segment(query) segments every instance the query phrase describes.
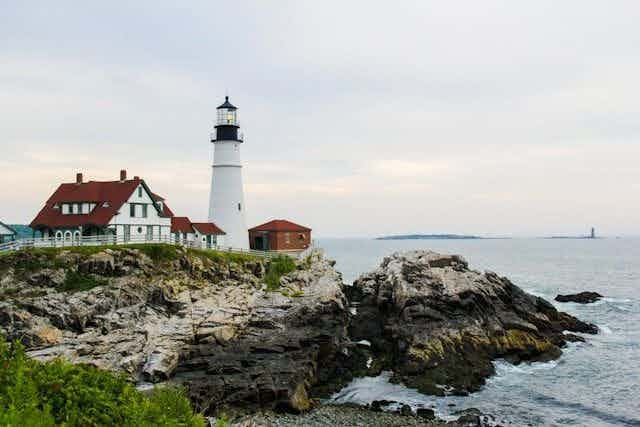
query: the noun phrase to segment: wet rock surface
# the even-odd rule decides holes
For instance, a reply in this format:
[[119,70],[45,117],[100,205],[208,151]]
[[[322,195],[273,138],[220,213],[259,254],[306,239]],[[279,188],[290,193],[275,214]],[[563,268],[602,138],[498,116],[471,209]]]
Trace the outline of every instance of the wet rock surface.
[[560,302],[573,302],[582,304],[586,304],[596,302],[604,296],[596,292],[584,291],[586,292],[582,292],[574,294],[558,295],[555,297],[555,301]]
[[492,272],[481,273],[469,269],[466,261],[458,255],[444,255],[428,251],[413,251],[386,256],[378,270],[361,276],[347,292],[350,300],[356,303],[357,311],[350,324],[351,339],[371,341],[371,347],[366,356],[373,359],[370,370],[389,369],[394,371],[393,381],[401,382],[424,393],[438,395],[453,394],[464,395],[477,390],[494,371],[492,360],[502,358],[516,364],[525,361],[544,361],[557,358],[567,340],[583,340],[576,334],[564,335],[564,330],[579,333],[597,333],[597,328],[556,310],[549,302],[526,293],[506,279]]

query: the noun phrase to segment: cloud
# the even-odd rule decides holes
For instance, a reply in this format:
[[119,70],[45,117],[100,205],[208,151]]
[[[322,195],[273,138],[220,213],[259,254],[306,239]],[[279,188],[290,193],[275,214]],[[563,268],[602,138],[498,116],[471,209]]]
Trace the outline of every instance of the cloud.
[[211,4],[197,1],[187,8],[168,2],[120,3],[116,5],[17,2],[4,7],[0,22],[0,178],[7,184],[0,187],[0,216],[3,221],[28,223],[58,183],[72,180],[77,170],[92,179],[111,179],[122,167],[149,180],[155,192],[165,195],[174,211],[197,218],[206,217],[213,150],[208,140],[217,106],[227,90],[238,107],[246,139],[242,149],[249,224],[278,216],[310,224],[318,235],[365,235],[409,231],[536,234],[580,230],[595,224],[604,234],[639,234],[640,198],[634,197],[640,181],[638,108],[640,63],[636,54],[640,39],[636,18],[640,8],[637,2],[556,1],[548,0],[527,3],[492,0],[480,3],[452,1],[447,3],[287,2],[275,6],[261,2]]

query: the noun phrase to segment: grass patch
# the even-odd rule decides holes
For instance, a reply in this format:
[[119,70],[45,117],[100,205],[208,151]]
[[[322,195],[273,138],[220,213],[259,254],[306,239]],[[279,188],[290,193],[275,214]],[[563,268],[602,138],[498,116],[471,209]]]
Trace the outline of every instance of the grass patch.
[[229,263],[231,262],[241,264],[258,260],[259,258],[253,255],[221,251],[209,249],[197,249],[189,248],[186,252],[190,255],[198,257],[202,259],[208,259],[217,263]]
[[76,292],[88,290],[98,286],[102,286],[108,284],[107,280],[97,278],[95,277],[70,270],[66,272],[65,280],[57,289],[64,292]]
[[266,270],[265,281],[267,285],[267,290],[272,291],[277,291],[280,287],[280,281],[281,277],[295,270],[296,270],[296,263],[291,257],[283,255],[279,255],[270,259]]
[[7,344],[0,336],[0,426],[32,426],[41,427],[64,426],[168,426],[205,427],[203,416],[194,413],[183,390],[176,388],[156,388],[148,397],[142,394],[122,375],[87,366],[73,365],[65,361],[40,362],[26,357],[23,346],[19,343]]

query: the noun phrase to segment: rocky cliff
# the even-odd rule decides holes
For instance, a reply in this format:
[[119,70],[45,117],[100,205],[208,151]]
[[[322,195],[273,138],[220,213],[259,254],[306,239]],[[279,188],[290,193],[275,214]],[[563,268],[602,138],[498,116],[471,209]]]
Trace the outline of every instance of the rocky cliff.
[[393,380],[432,394],[464,394],[477,390],[493,372],[492,360],[502,357],[514,363],[557,358],[565,342],[585,338],[565,331],[595,333],[598,329],[554,308],[549,302],[526,293],[497,273],[472,271],[462,257],[421,251],[394,254],[386,258],[378,269],[361,277],[351,286],[344,286],[332,263],[316,253],[295,265],[290,259],[274,260],[157,245],[133,247],[22,251],[0,255],[0,334],[23,341],[31,357],[45,360],[62,356],[72,361],[125,372],[141,385],[168,381],[183,384],[197,408],[210,415],[226,407],[251,409],[262,408],[299,412],[310,408],[314,397],[326,397],[357,375],[377,375],[382,369],[393,371]]
[[45,250],[25,251],[0,256],[0,333],[11,339],[19,339],[27,345],[30,356],[44,360],[62,356],[74,362],[127,372],[135,381],[156,383],[170,379],[184,384],[197,407],[211,414],[224,405],[276,407],[296,411],[308,409],[310,389],[315,385],[321,386],[333,376],[326,368],[345,343],[348,315],[340,275],[319,254],[314,254],[281,278],[274,291],[268,291],[264,278],[272,260],[169,247],[108,248],[97,252],[87,248],[64,251]]
[[527,294],[508,280],[492,272],[481,273],[469,269],[467,262],[461,256],[440,254],[428,251],[413,251],[404,253],[397,253],[385,258],[378,269],[360,277],[348,291],[356,312],[350,324],[351,340],[367,340],[372,344],[370,350],[360,349],[361,358],[371,357],[369,371],[393,369],[395,381],[400,381],[425,393],[441,395],[446,393],[465,394],[477,390],[494,371],[491,361],[497,358],[504,358],[512,362],[549,360],[558,357],[567,341],[585,340],[580,336],[563,331],[597,333],[597,328],[565,313],[559,312],[544,299]]

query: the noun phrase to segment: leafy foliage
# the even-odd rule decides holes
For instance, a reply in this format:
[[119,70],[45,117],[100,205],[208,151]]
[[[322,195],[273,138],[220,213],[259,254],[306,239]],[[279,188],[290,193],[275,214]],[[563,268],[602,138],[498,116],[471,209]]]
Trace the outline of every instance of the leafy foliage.
[[277,291],[280,287],[280,281],[281,277],[297,269],[295,261],[290,256],[280,255],[271,259],[268,265],[265,277],[265,281],[267,285],[267,289],[270,291]]
[[93,276],[80,273],[69,269],[66,273],[65,281],[61,285],[57,287],[58,290],[66,292],[75,292],[88,290],[98,286],[102,286],[108,283],[107,281]]
[[205,427],[203,416],[193,413],[189,402],[182,390],[175,388],[157,388],[147,397],[135,389],[124,376],[86,366],[74,365],[62,360],[44,363],[27,358],[20,343],[9,345],[0,337],[0,426],[19,426],[24,425],[40,427],[61,426],[172,426]]

